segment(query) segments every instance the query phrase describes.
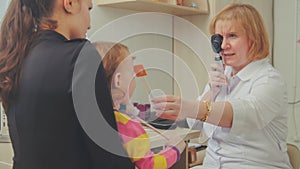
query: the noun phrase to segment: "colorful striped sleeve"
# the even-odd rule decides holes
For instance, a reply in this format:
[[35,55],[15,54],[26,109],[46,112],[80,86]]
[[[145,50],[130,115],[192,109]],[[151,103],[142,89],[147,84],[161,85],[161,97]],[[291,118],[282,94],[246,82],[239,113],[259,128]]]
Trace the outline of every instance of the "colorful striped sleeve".
[[131,159],[136,165],[140,169],[165,169],[169,168],[175,164],[179,159],[180,155],[178,150],[174,147],[168,147],[157,154],[153,153],[150,148],[150,144],[148,136],[142,125],[137,121],[122,113],[115,111],[116,120],[119,134],[122,140],[122,144],[128,155]]

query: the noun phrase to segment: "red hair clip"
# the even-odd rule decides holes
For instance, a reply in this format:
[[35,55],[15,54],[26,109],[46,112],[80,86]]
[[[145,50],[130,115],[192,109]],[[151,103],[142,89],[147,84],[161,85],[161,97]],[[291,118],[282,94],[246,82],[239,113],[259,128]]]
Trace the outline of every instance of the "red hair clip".
[[136,65],[134,66],[134,70],[136,74],[137,77],[140,77],[148,75],[147,74],[147,73],[142,64],[138,65]]

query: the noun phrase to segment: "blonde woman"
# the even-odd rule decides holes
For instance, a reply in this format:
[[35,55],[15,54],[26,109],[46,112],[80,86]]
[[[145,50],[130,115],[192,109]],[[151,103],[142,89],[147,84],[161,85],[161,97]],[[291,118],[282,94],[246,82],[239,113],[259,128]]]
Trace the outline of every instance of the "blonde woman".
[[[230,169],[234,168],[245,169],[279,169],[291,169],[287,152],[287,104],[286,85],[280,74],[269,62],[269,43],[267,33],[262,18],[258,12],[253,6],[246,4],[230,4],[216,14],[210,23],[210,34],[219,34],[223,37],[223,41],[221,45],[222,49],[220,53],[225,63],[225,73],[222,72],[223,67],[217,64],[212,64],[209,74],[209,81],[201,97],[200,102],[186,101],[178,97],[172,96],[160,97],[152,100],[156,103],[155,108],[165,111],[160,116],[164,118],[175,119],[189,117],[202,121],[203,131],[209,138],[204,164],[200,168],[215,169],[219,168]],[[179,111],[183,108],[182,113]]]

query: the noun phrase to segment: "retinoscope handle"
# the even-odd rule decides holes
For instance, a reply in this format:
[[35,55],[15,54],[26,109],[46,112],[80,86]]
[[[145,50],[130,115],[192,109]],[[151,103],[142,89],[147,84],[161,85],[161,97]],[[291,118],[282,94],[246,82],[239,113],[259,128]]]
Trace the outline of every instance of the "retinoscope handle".
[[[218,54],[216,54],[215,59],[215,63],[216,63],[222,67],[223,68],[224,67],[223,64],[222,57]],[[224,73],[224,69],[222,69],[222,73]]]
[[[222,68],[223,66],[222,58],[219,54],[219,53],[222,49],[221,47],[223,40],[223,36],[219,34],[215,34],[211,36],[211,43],[213,51],[216,53],[215,59],[215,63],[219,64]],[[224,70],[223,71],[224,73]]]
[[[222,60],[222,58],[219,53],[221,52],[219,51],[223,51],[222,50],[221,46],[223,41],[223,36],[219,34],[216,34],[212,35],[211,39],[211,43],[213,50],[216,54],[215,59],[215,63],[217,63],[221,68],[222,66],[221,73],[224,73],[224,68]],[[226,86],[220,86],[220,93],[216,94],[219,95],[221,97],[225,97],[227,89]],[[213,96],[213,100],[217,99],[216,98],[216,96]],[[222,93],[224,94],[221,94]]]

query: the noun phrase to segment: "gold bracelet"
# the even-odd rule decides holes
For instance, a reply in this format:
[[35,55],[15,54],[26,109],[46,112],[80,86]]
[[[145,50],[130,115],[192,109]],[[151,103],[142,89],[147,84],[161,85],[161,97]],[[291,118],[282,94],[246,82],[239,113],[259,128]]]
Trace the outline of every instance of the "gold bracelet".
[[205,122],[207,120],[208,116],[212,109],[212,102],[204,102],[205,104],[206,111],[204,116],[201,120],[200,118],[200,121]]

